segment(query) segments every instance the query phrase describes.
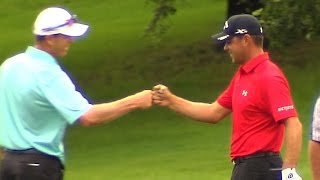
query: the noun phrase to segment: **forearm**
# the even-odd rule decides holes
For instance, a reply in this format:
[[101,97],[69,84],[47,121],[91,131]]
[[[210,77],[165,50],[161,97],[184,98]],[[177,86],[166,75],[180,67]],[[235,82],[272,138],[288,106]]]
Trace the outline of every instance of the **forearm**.
[[216,123],[223,119],[226,116],[231,113],[231,111],[215,102],[211,104],[206,103],[192,102],[177,96],[170,92],[170,91],[166,86],[162,85],[158,85],[153,88],[153,92],[152,93],[153,95],[152,100],[153,98],[153,103],[162,106],[167,107],[174,111],[196,120],[204,122],[212,123]]
[[299,159],[301,150],[302,142],[302,126],[298,118],[294,117],[295,118],[290,118],[284,123],[286,124],[285,131],[285,156],[283,166],[284,170],[286,168],[295,168]]
[[3,158],[4,152],[2,148],[0,146],[0,160]]
[[100,124],[109,122],[115,119],[128,113],[133,110],[137,109],[139,106],[132,95],[127,97],[113,102],[94,105],[92,107],[86,114],[81,117],[80,121],[81,121],[83,125],[87,126]]
[[214,111],[214,104],[212,104],[196,102],[189,101],[185,99],[173,95],[171,99],[171,103],[169,104],[169,108],[176,112],[177,112],[193,119],[199,121],[211,123],[216,123],[221,120],[224,116],[219,116],[219,113]]
[[319,142],[311,141],[310,139],[309,144],[309,158],[311,165],[312,175],[312,179],[315,180],[320,180],[320,144]]

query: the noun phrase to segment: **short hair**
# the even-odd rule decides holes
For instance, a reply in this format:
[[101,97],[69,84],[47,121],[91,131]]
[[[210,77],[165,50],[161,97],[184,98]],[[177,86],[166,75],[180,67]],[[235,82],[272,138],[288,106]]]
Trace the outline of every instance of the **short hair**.
[[254,43],[256,43],[254,44],[260,47],[263,47],[263,43],[264,39],[263,35],[251,35],[252,38]]

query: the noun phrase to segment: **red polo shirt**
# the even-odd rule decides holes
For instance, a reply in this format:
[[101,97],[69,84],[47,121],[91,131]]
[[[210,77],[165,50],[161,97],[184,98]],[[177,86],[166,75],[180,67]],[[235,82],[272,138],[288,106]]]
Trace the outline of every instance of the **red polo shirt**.
[[239,157],[253,154],[260,151],[264,151],[279,152],[282,146],[284,129],[284,124],[280,122],[290,117],[296,117],[297,115],[291,96],[288,82],[281,70],[273,63],[269,59],[268,53],[264,53],[248,61],[245,65],[241,66],[234,76],[229,86],[218,98],[218,103],[232,111],[232,120],[233,124],[231,145],[231,158],[233,159]]

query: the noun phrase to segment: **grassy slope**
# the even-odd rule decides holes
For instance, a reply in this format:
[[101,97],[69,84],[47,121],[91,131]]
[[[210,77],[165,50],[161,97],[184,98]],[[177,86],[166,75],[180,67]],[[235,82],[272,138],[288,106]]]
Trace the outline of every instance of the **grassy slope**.
[[[89,22],[92,28],[90,35],[74,45],[65,63],[80,84],[95,101],[113,100],[145,88],[149,88],[153,85],[160,82],[168,85],[178,94],[193,100],[211,102],[227,84],[235,68],[226,56],[211,50],[209,37],[212,32],[218,32],[223,21],[225,1],[186,1],[188,4],[179,4],[179,11],[172,20],[172,28],[159,47],[149,47],[143,36],[143,31],[151,16],[151,6],[144,6],[144,1],[129,0],[125,1],[97,1],[93,3],[83,0],[76,3],[66,0],[58,0],[56,4],[65,4],[77,13],[82,20]],[[79,127],[74,127],[69,131],[66,141],[68,149],[68,155],[66,179],[111,179],[115,180],[130,179],[148,180],[153,179],[172,179],[177,180],[195,179],[210,179],[214,180],[228,179],[232,168],[228,155],[230,127],[229,119],[215,126],[194,122],[169,111],[155,107],[148,111],[133,113],[107,125],[86,129]],[[305,127],[305,142],[307,135],[307,127],[313,100],[318,91],[317,80],[320,74],[315,69],[318,43],[311,44],[301,44],[282,52],[273,52],[274,58],[284,60],[286,64],[281,64],[289,78],[296,104]],[[32,40],[30,33],[30,24],[40,8],[50,5],[50,1],[12,0],[3,0],[0,5],[1,12],[0,21],[3,26],[0,36],[0,55],[2,59],[24,49]],[[304,149],[299,169],[306,179],[309,179],[308,167],[306,153],[306,143]],[[287,65],[289,61],[296,66]],[[307,60],[310,65],[303,66]]]

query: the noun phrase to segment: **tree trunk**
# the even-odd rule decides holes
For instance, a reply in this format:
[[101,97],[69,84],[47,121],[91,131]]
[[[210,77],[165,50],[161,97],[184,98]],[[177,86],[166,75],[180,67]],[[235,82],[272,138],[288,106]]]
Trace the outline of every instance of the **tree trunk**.
[[233,15],[240,14],[250,14],[254,11],[258,9],[263,7],[263,0],[228,0],[227,17],[228,18]]

